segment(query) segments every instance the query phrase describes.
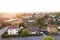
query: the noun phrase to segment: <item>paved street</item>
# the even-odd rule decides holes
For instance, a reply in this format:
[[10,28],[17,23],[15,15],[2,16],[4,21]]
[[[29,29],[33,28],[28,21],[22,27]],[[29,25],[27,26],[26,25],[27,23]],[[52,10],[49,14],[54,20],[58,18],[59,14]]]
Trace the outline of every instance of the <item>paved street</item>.
[[0,30],[0,38],[2,34],[6,31],[7,31],[8,27],[6,27]]
[[[0,38],[0,40],[43,40],[43,37],[45,36],[33,36],[29,37],[21,37],[13,38],[15,37],[7,38]],[[58,35],[56,36],[52,36],[53,40],[59,40],[60,38],[60,36]]]

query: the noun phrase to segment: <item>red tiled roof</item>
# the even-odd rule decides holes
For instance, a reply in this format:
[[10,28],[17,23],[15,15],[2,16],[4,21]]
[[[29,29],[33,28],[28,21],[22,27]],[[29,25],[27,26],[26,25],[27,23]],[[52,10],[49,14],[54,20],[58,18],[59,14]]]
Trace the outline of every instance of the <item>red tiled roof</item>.
[[58,21],[60,21],[60,18],[57,18]]
[[47,27],[54,28],[57,26],[55,25],[50,25]]
[[12,26],[8,26],[8,29],[17,29],[17,26],[16,26],[10,25]]
[[60,16],[56,19],[59,21],[60,21]]

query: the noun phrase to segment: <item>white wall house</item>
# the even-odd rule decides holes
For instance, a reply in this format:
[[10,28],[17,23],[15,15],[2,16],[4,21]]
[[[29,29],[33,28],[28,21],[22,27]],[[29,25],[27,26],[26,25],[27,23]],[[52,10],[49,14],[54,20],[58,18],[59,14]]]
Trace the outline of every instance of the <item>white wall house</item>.
[[7,35],[17,35],[19,30],[19,28],[15,26],[9,26],[8,29],[7,33],[9,34]]
[[18,34],[18,33],[17,29],[9,29],[8,31],[8,35],[11,35]]

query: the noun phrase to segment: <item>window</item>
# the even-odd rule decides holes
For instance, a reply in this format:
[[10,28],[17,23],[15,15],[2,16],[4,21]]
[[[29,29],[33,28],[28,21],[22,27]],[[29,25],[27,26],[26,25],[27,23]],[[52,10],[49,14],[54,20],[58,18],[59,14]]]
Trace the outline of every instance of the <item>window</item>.
[[9,33],[12,34],[12,32]]
[[17,31],[16,33],[18,33]]
[[10,31],[12,31],[11,29]]

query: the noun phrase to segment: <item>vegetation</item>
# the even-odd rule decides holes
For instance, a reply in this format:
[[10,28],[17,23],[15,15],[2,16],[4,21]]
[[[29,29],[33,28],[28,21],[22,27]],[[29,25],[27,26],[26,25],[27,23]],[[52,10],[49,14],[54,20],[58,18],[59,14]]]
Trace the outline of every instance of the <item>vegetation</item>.
[[43,24],[42,18],[38,18],[36,21],[36,25],[40,27],[40,28],[44,27],[44,22]]
[[27,30],[26,28],[22,30],[21,35],[22,36],[28,36],[28,28]]
[[[48,25],[49,24],[55,24],[55,23],[52,17],[48,17],[50,16],[46,13],[42,18],[38,17],[40,18],[36,18],[36,21],[35,23],[29,23],[26,25],[30,26],[35,26],[39,27],[44,30],[46,29]],[[17,37],[30,36],[36,36],[41,34],[33,34],[29,35],[28,33],[28,29],[26,28],[24,28],[24,29],[20,31],[18,35],[7,35],[7,33],[4,33],[2,36],[2,38],[13,37]],[[51,33],[57,33],[59,31],[55,28],[52,28],[45,32],[46,34]],[[0,22],[2,25],[1,24],[0,28],[2,28],[8,25],[8,23],[3,21],[2,19]],[[20,23],[18,24],[15,22],[11,24],[15,25],[19,25],[19,28],[21,26],[25,27],[26,26],[24,23]],[[43,40],[52,40],[52,37],[50,36],[44,36]],[[51,18],[51,19],[48,23],[48,24],[46,24],[44,23],[44,19],[48,19],[46,18]],[[21,18],[21,16],[17,14],[16,16],[17,18]],[[59,15],[60,17],[60,13],[56,14],[56,18],[55,16],[56,19]],[[60,24],[60,22],[55,22],[58,24]],[[34,15],[32,16],[34,17]],[[34,18],[34,19],[35,19],[35,18]]]
[[52,40],[52,37],[50,36],[45,36],[44,35],[43,40]]
[[0,29],[1,29],[7,26],[9,23],[2,20],[0,20]]
[[30,34],[28,33],[28,29],[26,28],[23,29],[18,32],[18,35],[8,35],[6,31],[4,34],[3,33],[1,37],[4,38],[15,37],[22,37],[33,36],[41,36],[43,34],[38,33],[40,34]]
[[58,32],[57,28],[48,28],[48,32],[51,33],[57,33]]
[[20,37],[21,35],[20,34],[16,35],[7,35],[7,32],[6,32],[0,37],[4,38],[15,37]]
[[60,12],[59,12],[57,13],[56,14],[56,18],[60,16]]
[[45,19],[49,17],[50,16],[46,13],[43,18],[45,18]]
[[49,22],[49,24],[55,24],[54,20],[51,19]]
[[56,24],[59,25],[60,25],[60,21],[57,21]]
[[33,26],[33,27],[38,25],[35,23],[27,23],[27,26]]
[[54,29],[53,27],[51,32],[53,33],[57,33],[59,31],[55,28]]

